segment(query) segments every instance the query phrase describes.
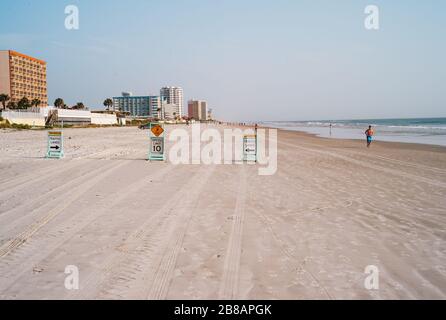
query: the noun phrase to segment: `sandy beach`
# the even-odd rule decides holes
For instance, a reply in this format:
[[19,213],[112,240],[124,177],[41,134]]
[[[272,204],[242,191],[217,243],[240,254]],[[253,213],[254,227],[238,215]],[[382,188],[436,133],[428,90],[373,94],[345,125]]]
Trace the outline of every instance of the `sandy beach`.
[[[278,169],[274,176],[259,176],[256,165],[174,165],[167,162],[146,162],[149,145],[148,132],[134,128],[65,129],[65,159],[45,160],[47,131],[0,131],[0,299],[446,299],[446,147],[384,142],[376,143],[368,150],[364,141],[325,139],[298,132],[278,131]],[[79,267],[80,290],[67,290],[64,284],[66,277],[65,270],[70,264]],[[365,267],[373,265],[379,268],[379,290],[369,290],[365,286]]]

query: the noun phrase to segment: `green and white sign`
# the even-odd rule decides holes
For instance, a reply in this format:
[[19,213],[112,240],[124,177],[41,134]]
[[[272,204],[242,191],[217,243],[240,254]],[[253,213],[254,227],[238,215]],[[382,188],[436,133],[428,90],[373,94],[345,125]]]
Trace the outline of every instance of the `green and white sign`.
[[151,137],[151,145],[150,160],[164,160],[164,137]]
[[47,158],[53,158],[58,159],[63,158],[64,154],[63,147],[63,132],[61,131],[49,131],[48,134]]
[[155,123],[151,123],[150,126],[150,139],[149,160],[152,161],[163,161],[165,160],[164,137],[164,130],[160,124]]
[[255,135],[245,135],[243,138],[243,160],[249,162],[257,162],[257,136]]

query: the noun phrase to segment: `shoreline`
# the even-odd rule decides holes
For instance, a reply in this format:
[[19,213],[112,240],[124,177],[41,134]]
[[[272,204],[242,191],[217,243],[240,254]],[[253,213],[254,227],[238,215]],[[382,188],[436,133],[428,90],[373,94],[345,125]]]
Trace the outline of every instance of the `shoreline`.
[[[394,142],[405,143],[422,144],[446,147],[446,135],[442,134],[431,134],[416,132],[412,132],[398,131],[392,132],[384,130],[379,130],[379,128],[375,127],[374,141],[381,142]],[[275,128],[284,130],[304,132],[316,135],[322,138],[335,139],[364,140],[363,128],[343,127],[338,127],[334,126],[330,135],[330,128],[326,126],[293,126],[289,127],[275,126]],[[270,124],[267,126],[273,128]]]
[[[390,141],[386,141],[374,140],[371,148],[379,144],[379,145],[391,147],[396,147],[404,149],[425,150],[435,151],[442,152],[446,152],[446,146],[434,144],[419,143],[411,142]],[[265,126],[261,126],[262,128],[275,129],[279,131],[287,132],[314,138],[319,139],[326,141],[348,141],[357,144],[361,144],[365,145],[365,137],[364,140],[347,138],[323,137],[315,133],[312,133],[300,130],[295,130],[280,128],[271,127]]]

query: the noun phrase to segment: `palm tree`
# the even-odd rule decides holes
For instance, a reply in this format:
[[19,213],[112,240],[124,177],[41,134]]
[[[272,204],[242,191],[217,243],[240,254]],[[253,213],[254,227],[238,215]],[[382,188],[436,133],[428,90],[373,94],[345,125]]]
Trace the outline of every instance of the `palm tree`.
[[72,109],[82,110],[85,109],[85,105],[81,102],[78,102]]
[[6,94],[0,94],[0,101],[3,107],[3,109],[6,109],[6,105],[7,103],[10,99],[10,97]]
[[112,99],[108,98],[103,102],[104,105],[107,109],[109,112],[111,105],[112,107],[113,103]]
[[27,97],[23,97],[23,98],[19,100],[18,105],[17,104],[18,109],[26,109],[30,107],[31,105],[28,98]]
[[33,106],[38,107],[41,103],[42,102],[38,99],[33,99],[31,102],[31,106]]
[[11,101],[9,101],[7,105],[7,108],[11,110],[17,109],[17,104],[15,102]]
[[63,108],[61,107],[65,106],[64,100],[61,98],[57,98],[54,103],[54,106],[57,108]]

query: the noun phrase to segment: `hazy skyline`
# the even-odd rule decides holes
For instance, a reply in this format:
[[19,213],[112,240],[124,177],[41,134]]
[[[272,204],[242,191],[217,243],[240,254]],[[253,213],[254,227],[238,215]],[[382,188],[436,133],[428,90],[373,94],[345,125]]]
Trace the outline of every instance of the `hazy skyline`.
[[[7,0],[2,2],[3,17],[0,21],[0,49],[11,49],[45,60],[48,64],[48,90],[50,105],[59,96],[71,105],[81,101],[93,108],[102,108],[104,98],[120,95],[122,91],[130,91],[137,95],[158,95],[162,85],[183,86],[186,99],[206,99],[218,118],[235,121],[379,118],[430,117],[446,116],[446,67],[445,58],[446,3],[437,1],[296,1],[167,1],[119,0],[39,1]],[[364,29],[364,8],[371,3],[380,8],[380,30],[372,31]],[[78,6],[80,13],[80,29],[68,31],[65,27],[65,7],[72,4]]]

